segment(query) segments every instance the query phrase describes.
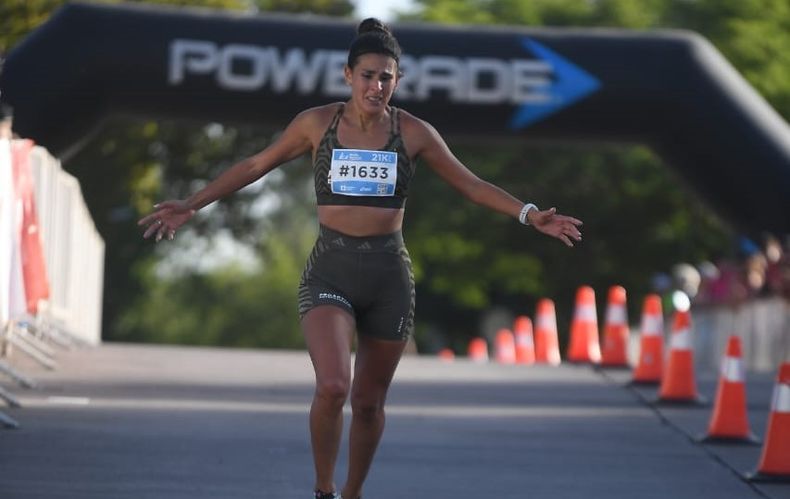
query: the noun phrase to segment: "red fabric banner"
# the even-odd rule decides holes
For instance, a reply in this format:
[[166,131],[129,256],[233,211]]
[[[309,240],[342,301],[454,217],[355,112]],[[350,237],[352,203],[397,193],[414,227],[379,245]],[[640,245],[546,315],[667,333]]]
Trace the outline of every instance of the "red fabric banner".
[[14,179],[15,195],[22,208],[22,222],[19,240],[21,249],[22,265],[27,311],[32,314],[36,314],[39,300],[47,299],[50,293],[44,256],[39,229],[35,200],[33,179],[30,162],[30,153],[35,143],[29,140],[13,140],[12,145],[12,163]]

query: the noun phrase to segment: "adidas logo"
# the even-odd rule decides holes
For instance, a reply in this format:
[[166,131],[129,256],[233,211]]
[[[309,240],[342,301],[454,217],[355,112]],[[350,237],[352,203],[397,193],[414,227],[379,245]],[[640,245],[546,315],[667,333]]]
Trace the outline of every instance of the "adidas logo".
[[338,237],[338,238],[335,239],[331,241],[334,245],[342,247],[345,246],[345,242],[343,238]]
[[357,247],[357,249],[364,250],[368,250],[372,249],[372,246],[367,242],[365,242],[363,243]]
[[394,239],[389,239],[385,245],[385,247],[390,247],[397,246],[398,242]]

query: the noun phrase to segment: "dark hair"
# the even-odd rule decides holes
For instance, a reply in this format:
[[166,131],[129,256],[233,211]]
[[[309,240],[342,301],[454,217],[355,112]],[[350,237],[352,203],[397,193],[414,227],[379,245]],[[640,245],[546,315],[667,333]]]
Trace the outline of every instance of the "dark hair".
[[401,49],[397,40],[386,25],[376,18],[367,18],[360,23],[357,29],[357,35],[349,48],[348,61],[348,66],[353,68],[355,65],[359,56],[368,53],[373,53],[386,55],[392,57],[398,64],[401,53]]

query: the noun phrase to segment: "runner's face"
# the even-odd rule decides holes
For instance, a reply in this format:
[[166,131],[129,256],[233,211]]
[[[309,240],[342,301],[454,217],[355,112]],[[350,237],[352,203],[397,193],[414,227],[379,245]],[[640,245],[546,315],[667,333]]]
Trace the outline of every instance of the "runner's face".
[[359,56],[353,70],[346,65],[345,72],[346,81],[352,88],[352,100],[359,109],[373,113],[383,110],[387,105],[397,85],[397,64],[393,58],[382,54],[369,53]]

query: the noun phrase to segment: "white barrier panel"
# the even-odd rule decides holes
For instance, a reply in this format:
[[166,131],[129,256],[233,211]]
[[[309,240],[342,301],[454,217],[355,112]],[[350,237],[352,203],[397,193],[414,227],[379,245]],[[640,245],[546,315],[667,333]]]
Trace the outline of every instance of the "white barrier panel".
[[22,265],[20,251],[21,209],[14,192],[14,180],[12,164],[12,155],[11,142],[3,137],[0,141],[0,333],[3,329],[7,321],[24,314],[26,310],[25,305],[24,289],[22,281]]
[[746,369],[763,372],[775,372],[782,363],[790,361],[790,303],[779,297],[767,297],[754,299],[736,306],[718,305],[711,305],[692,308],[695,349],[695,367],[702,372],[716,372],[726,349],[726,344],[730,335],[740,336],[743,347],[743,358]]
[[60,162],[41,147],[35,147],[31,153],[31,165],[35,183],[35,191],[41,236],[50,284],[50,299],[43,307],[49,318],[72,335],[90,344],[101,343],[101,319],[103,288],[104,256],[105,246],[96,229],[85,203],[78,181],[62,169]]
[[11,190],[12,182],[10,144],[8,140],[0,138],[0,332],[10,317],[10,300],[11,266],[13,251],[13,194]]

